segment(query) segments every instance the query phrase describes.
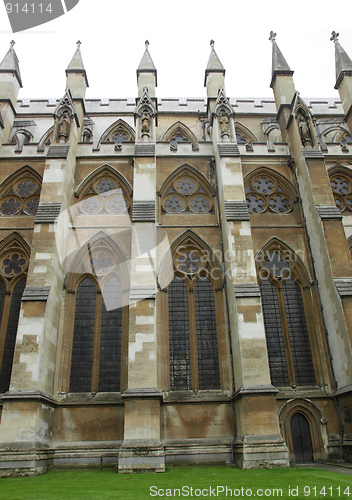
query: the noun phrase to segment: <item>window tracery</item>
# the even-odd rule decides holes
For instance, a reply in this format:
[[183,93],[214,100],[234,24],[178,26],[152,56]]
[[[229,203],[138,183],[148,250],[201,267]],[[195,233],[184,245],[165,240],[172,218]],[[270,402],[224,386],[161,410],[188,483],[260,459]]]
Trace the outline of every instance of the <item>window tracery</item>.
[[129,212],[131,207],[131,197],[126,185],[119,179],[110,172],[106,172],[99,175],[89,183],[81,194],[80,199],[79,209],[82,214],[125,214]]
[[215,390],[220,388],[220,376],[214,284],[211,279],[209,256],[206,251],[191,244],[179,247],[174,256],[175,275],[168,287],[169,331],[169,350],[170,390]]
[[165,132],[161,138],[161,142],[170,142],[170,149],[173,151],[177,151],[178,143],[187,142],[191,142],[193,150],[199,150],[199,143],[196,136],[188,126],[184,123],[180,121],[177,121],[168,128]]
[[286,185],[274,175],[266,171],[263,171],[251,176],[246,183],[245,192],[248,209],[250,213],[262,213],[266,212],[283,213],[287,213],[293,211],[294,201],[294,197],[291,189],[288,189]]
[[135,132],[131,126],[128,123],[121,119],[119,119],[107,128],[101,136],[98,142],[97,146],[97,150],[99,150],[101,144],[115,144],[115,151],[121,151],[123,143],[135,142]]
[[211,212],[213,211],[213,197],[210,192],[210,190],[193,174],[185,171],[174,177],[165,190],[162,199],[162,209],[163,213],[194,213],[199,214]]
[[[82,279],[77,288],[76,293],[75,313],[74,320],[69,392],[75,393],[80,392],[120,392],[120,384],[121,355],[123,302],[122,298],[123,292],[121,284],[116,276],[111,276],[101,287],[101,291],[106,300],[102,300],[99,288],[92,277],[88,275]],[[108,272],[107,267],[102,267],[97,270],[102,275]]]
[[18,175],[10,184],[7,182],[2,192],[0,203],[0,214],[4,216],[21,215],[19,214],[31,215],[35,215],[37,211],[40,199],[40,193],[41,185],[39,179],[34,177],[30,172]]
[[338,172],[334,172],[330,177],[330,183],[333,193],[335,203],[341,212],[345,212],[347,213],[352,212],[352,177],[347,173]]
[[65,341],[67,346],[64,354],[62,378],[61,384],[63,392],[79,393],[86,392],[120,392],[126,383],[126,376],[123,359],[127,354],[125,350],[128,330],[128,312],[129,290],[128,266],[124,260],[124,256],[114,241],[106,235],[93,240],[81,249],[76,258],[76,263],[72,265],[72,271],[67,275],[66,282],[67,297],[66,306],[71,315],[70,321],[66,324]]
[[0,243],[0,393],[6,392],[9,388],[13,362],[21,303],[22,296],[26,283],[26,275],[29,261],[28,256],[30,251],[15,232]]
[[277,249],[268,251],[258,270],[259,284],[261,292],[263,313],[271,379],[274,386],[316,385],[316,381],[311,348],[301,286],[297,277],[296,263],[292,255],[286,255],[284,259]]

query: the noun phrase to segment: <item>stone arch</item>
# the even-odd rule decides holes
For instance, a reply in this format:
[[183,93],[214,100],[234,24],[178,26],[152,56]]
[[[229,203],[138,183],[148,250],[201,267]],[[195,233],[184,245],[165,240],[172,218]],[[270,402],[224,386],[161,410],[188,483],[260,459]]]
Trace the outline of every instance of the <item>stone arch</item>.
[[[231,377],[228,340],[225,313],[222,267],[217,256],[208,243],[191,229],[187,229],[174,240],[170,246],[172,257],[172,267],[167,254],[164,255],[158,270],[158,286],[161,292],[156,295],[160,306],[165,312],[160,320],[160,333],[170,340],[159,355],[160,366],[164,367],[162,379],[162,385],[165,390],[184,390],[188,387],[176,388],[173,376],[173,355],[175,344],[174,330],[175,304],[177,309],[177,298],[175,303],[174,289],[179,289],[185,302],[185,311],[189,311],[189,316],[185,313],[181,329],[185,335],[185,341],[190,343],[191,358],[187,357],[187,373],[191,370],[192,387],[187,388],[194,390],[214,390],[231,387]],[[197,355],[197,345],[201,340],[202,332],[209,337],[209,341],[214,347],[211,356],[206,348],[206,355],[204,359],[208,359],[210,364],[214,369],[214,383],[205,388],[203,377],[196,368],[204,364]],[[212,319],[207,320],[208,328],[199,329],[199,322],[202,316],[197,312],[203,287],[207,288],[212,299],[205,299],[208,305],[204,315]]]
[[22,295],[25,289],[30,252],[30,246],[20,233],[14,231],[0,241],[0,345],[0,394],[8,391],[10,384],[17,334],[18,322],[20,314],[21,302]]
[[161,290],[165,289],[170,282],[170,271],[172,275],[178,272],[177,259],[181,254],[183,249],[187,253],[187,251],[198,250],[201,256],[201,265],[199,271],[195,274],[199,275],[206,274],[212,282],[216,290],[217,289],[221,289],[223,285],[222,267],[218,258],[218,257],[207,242],[200,236],[190,229],[187,229],[174,240],[170,246],[171,256],[172,254],[173,269],[170,269],[168,254],[167,254],[162,258],[158,273],[158,283]]
[[53,134],[54,126],[51,126],[44,134],[41,138],[38,144],[37,151],[38,152],[44,152],[45,148],[46,145],[50,145],[52,142],[53,138]]
[[80,183],[75,192],[75,198],[81,198],[88,191],[90,186],[94,180],[98,177],[105,175],[109,175],[113,177],[118,180],[121,184],[123,188],[130,197],[132,196],[132,187],[128,180],[116,169],[112,166],[108,164],[103,164],[94,170]]
[[192,150],[199,150],[199,142],[197,138],[190,128],[181,121],[177,121],[167,129],[161,138],[161,142],[170,142],[173,137],[178,134],[187,137],[188,141],[192,143]]
[[[163,213],[204,213],[214,212],[215,208],[214,202],[215,192],[209,181],[203,174],[193,167],[187,164],[184,164],[177,168],[164,180],[158,193],[161,199],[161,209]],[[188,187],[184,186],[185,182],[188,183]]]
[[27,175],[33,177],[41,186],[42,180],[42,178],[38,172],[34,169],[28,165],[25,165],[17,170],[8,177],[0,186],[0,197],[8,190],[9,186],[13,184],[19,178]]
[[122,119],[118,119],[106,129],[100,138],[97,145],[96,150],[99,150],[102,143],[112,143],[117,142],[112,140],[112,136],[115,134],[126,134],[126,140],[122,142],[135,142],[135,131],[126,121]]
[[[68,270],[65,281],[65,313],[68,319],[64,326],[62,356],[60,365],[59,386],[62,392],[71,392],[75,393],[86,392],[123,392],[127,384],[127,351],[129,300],[130,293],[129,286],[129,263],[126,255],[119,244],[119,238],[101,229],[82,244],[79,249],[70,256],[66,268]],[[91,354],[91,358],[86,359],[84,372],[87,376],[82,384],[79,380],[75,361],[80,357],[80,353],[74,346],[75,335],[82,336],[87,348]],[[82,314],[90,317],[86,336],[79,320]],[[94,344],[105,341],[105,349],[94,351]],[[113,367],[114,375],[109,379],[107,372],[109,367]],[[91,306],[88,310],[84,309],[87,298]],[[108,368],[103,364],[106,360],[108,364]],[[95,371],[94,366],[100,368]],[[105,315],[106,321],[102,321]]]
[[249,144],[260,142],[256,135],[246,126],[240,122],[236,121],[235,121],[234,125],[235,125],[236,136],[237,134],[239,135]]
[[[326,363],[322,349],[325,341],[316,312],[318,306],[314,289],[314,281],[309,270],[298,253],[282,240],[276,237],[271,237],[258,250],[255,256],[258,281],[261,290],[264,319],[268,351],[272,348],[272,358],[268,358],[272,366],[272,378],[278,376],[274,385],[281,386],[305,386],[313,387],[325,385],[329,371],[329,367]],[[274,322],[270,322],[271,315],[270,304],[275,304],[278,314]],[[298,344],[304,346],[304,357],[297,348]],[[275,351],[275,346],[280,343],[280,353]]]
[[348,128],[343,126],[344,125],[333,125],[335,126],[328,127],[322,134],[323,137],[326,142],[340,143],[345,137],[345,136],[350,135],[349,129]]
[[342,165],[336,165],[329,169],[328,173],[333,194],[336,206],[346,215],[350,214],[352,211],[352,170]]
[[302,286],[308,286],[311,277],[307,267],[301,258],[294,249],[281,239],[275,236],[270,238],[260,246],[255,255],[256,266],[257,268],[257,273],[259,276],[259,268],[261,264],[271,252],[278,252],[283,260],[285,260],[289,263],[292,264],[291,271],[293,278]]
[[18,281],[18,280],[27,275],[27,271],[29,263],[30,253],[31,249],[28,243],[22,235],[18,231],[14,231],[5,237],[0,241],[0,262],[1,264],[5,256],[9,252],[18,252],[25,258],[26,262],[20,274],[17,277],[16,275],[12,277],[7,276],[1,272],[0,275],[7,291],[13,288]]
[[10,140],[10,144],[16,144],[15,151],[17,153],[21,153],[25,144],[29,144],[33,139],[33,134],[29,131],[25,129],[17,129],[13,134]]
[[272,124],[266,129],[265,134],[267,141],[268,150],[270,151],[274,151],[275,149],[275,144],[282,142],[281,130],[278,124]]
[[[244,178],[245,190],[248,207],[250,212],[263,213],[263,212],[286,213],[293,212],[297,210],[298,193],[292,184],[283,175],[272,169],[264,166],[255,169],[248,173]],[[263,191],[260,187],[256,188],[255,183],[261,182],[261,178],[265,179],[269,189]]]
[[290,425],[292,417],[297,413],[302,414],[306,419],[308,421],[312,444],[314,462],[326,461],[328,457],[327,448],[327,434],[326,427],[327,421],[321,409],[309,399],[301,398],[294,398],[285,402],[279,411],[279,421],[282,434],[286,442],[289,452],[289,459],[291,463],[295,463],[295,458],[293,450],[292,434]]
[[96,267],[95,262],[97,252],[101,251],[105,251],[112,260],[109,264],[109,269],[103,275],[116,276],[120,280],[124,290],[127,292],[129,289],[130,267],[128,257],[121,247],[118,241],[118,234],[115,238],[104,230],[100,230],[81,244],[80,248],[68,256],[67,260],[64,264],[64,268],[67,269],[67,273],[65,283],[65,289],[70,290],[75,289],[81,280],[80,275],[94,276],[95,283],[99,281],[100,274]]
[[22,214],[31,215],[35,215],[39,203],[42,180],[42,178],[39,173],[30,166],[27,165],[22,167],[8,177],[0,186],[0,212],[1,216],[9,216]]

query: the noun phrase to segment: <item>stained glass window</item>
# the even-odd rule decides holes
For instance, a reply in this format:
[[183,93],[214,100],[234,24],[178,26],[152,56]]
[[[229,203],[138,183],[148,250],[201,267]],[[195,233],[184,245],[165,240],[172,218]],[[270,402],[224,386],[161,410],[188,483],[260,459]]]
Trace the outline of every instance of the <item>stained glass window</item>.
[[[277,386],[299,385],[304,386],[314,385],[316,381],[308,330],[304,308],[301,287],[293,278],[292,273],[294,263],[283,259],[277,251],[269,253],[269,259],[264,261],[261,266],[260,273],[261,282],[260,286],[270,370],[272,383]],[[280,293],[283,298],[280,300]]]
[[[168,290],[169,312],[169,351],[170,373],[170,390],[188,390],[192,389],[209,390],[215,390],[220,388],[220,378],[215,307],[214,289],[210,280],[205,276],[201,276],[196,280],[194,291],[189,290],[183,278],[179,276],[175,276],[169,286]],[[191,358],[197,358],[198,371],[192,375]],[[192,266],[191,255],[189,255],[189,263],[184,264],[188,269]]]
[[[122,300],[123,293],[121,282],[113,275],[102,288],[101,300],[97,300],[98,295],[96,286],[90,277],[84,278],[77,287],[73,333],[70,382],[69,392],[90,392],[94,389],[100,392],[120,392],[120,385],[122,326],[123,305]],[[104,274],[108,272],[109,261],[110,257],[103,252],[96,252],[97,260],[95,265],[100,274]],[[94,366],[99,365],[99,372],[96,376]],[[94,351],[94,345],[100,345],[99,352]]]
[[130,197],[126,189],[119,180],[110,175],[100,176],[100,177],[87,186],[84,192],[80,197],[79,209],[82,214],[122,214],[127,213],[131,203]]
[[346,212],[347,214],[352,211],[352,178],[346,174],[336,173],[330,176],[330,182],[334,197],[336,206],[338,207],[341,212]]
[[191,389],[190,341],[189,330],[188,290],[185,282],[181,277],[175,276],[169,286],[168,290],[169,312],[169,344],[170,378],[170,390],[184,390]]
[[248,209],[250,213],[261,213],[265,212],[286,213],[291,212],[293,207],[292,196],[288,192],[283,183],[278,181],[275,176],[274,176],[267,173],[255,175],[246,183],[246,197]]
[[213,201],[208,189],[199,182],[196,178],[191,175],[181,174],[174,180],[162,199],[162,208],[164,213],[185,213],[189,212],[199,214],[211,212],[213,209]]
[[20,214],[35,215],[38,208],[40,197],[40,185],[38,181],[29,175],[18,179],[17,181],[13,182],[11,188],[4,192],[5,196],[0,200],[0,214],[6,216],[11,216]]
[[[7,324],[6,334],[4,347],[1,364],[0,379],[0,393],[6,392],[9,388],[13,362],[17,332],[22,296],[26,283],[26,279],[22,278],[15,286],[11,295],[11,302]],[[2,289],[0,292],[0,300],[3,291]]]

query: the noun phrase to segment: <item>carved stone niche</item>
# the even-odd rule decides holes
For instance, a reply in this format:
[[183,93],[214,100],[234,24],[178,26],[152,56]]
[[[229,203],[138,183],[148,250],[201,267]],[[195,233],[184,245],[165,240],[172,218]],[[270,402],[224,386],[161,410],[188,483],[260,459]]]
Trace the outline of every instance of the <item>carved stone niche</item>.
[[74,107],[71,95],[67,88],[65,94],[61,100],[55,111],[54,116],[55,121],[54,128],[54,143],[65,143],[69,142],[72,122],[75,116],[74,111]]
[[301,110],[299,110],[296,115],[297,124],[299,132],[302,145],[305,148],[313,148],[314,146],[313,138],[311,128],[311,121],[309,117]]
[[153,138],[154,133],[153,126],[153,118],[157,116],[157,111],[149,95],[147,87],[143,88],[143,94],[136,108],[135,113],[135,120],[139,122],[137,129],[138,133],[138,136],[141,140],[141,142],[150,142]]

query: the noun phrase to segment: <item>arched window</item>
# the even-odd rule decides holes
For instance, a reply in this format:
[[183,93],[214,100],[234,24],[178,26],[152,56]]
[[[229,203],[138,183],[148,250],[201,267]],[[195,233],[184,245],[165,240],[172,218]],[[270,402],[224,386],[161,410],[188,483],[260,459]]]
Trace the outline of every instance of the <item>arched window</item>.
[[214,287],[209,273],[208,260],[206,253],[194,247],[182,247],[176,253],[174,260],[175,270],[175,275],[168,288],[169,329],[170,390],[213,390],[220,389],[220,376],[217,327]]
[[341,169],[334,168],[329,172],[330,178],[330,183],[333,193],[335,203],[341,212],[344,212],[344,215],[349,215],[352,211],[352,172],[345,168]]
[[111,277],[106,283],[103,289],[103,298],[93,279],[87,275],[80,283],[77,288],[76,295],[75,313],[73,335],[70,383],[69,392],[120,392],[121,346],[122,320],[122,286],[117,278]]
[[88,215],[101,214],[111,214],[115,215],[122,214],[127,214],[131,207],[131,197],[132,189],[127,180],[112,167],[107,165],[98,169],[84,180],[77,189],[76,194],[79,200],[79,213]]
[[177,144],[184,142],[191,142],[193,150],[199,150],[199,143],[197,138],[190,128],[181,121],[177,121],[168,128],[165,132],[161,138],[161,142],[169,142],[171,150],[177,151]]
[[21,243],[20,238],[15,235],[12,235],[1,242],[0,255],[0,394],[8,391],[10,383],[17,332],[18,323],[22,296],[26,283],[26,272],[28,265],[28,251]]
[[35,215],[39,204],[41,185],[41,179],[37,172],[28,167],[25,167],[6,180],[0,188],[0,212],[1,216],[28,215]]
[[212,189],[206,178],[190,167],[186,166],[181,168],[167,179],[161,190],[161,197],[162,213],[170,213],[174,214],[187,213],[206,214],[204,213],[214,212],[213,194]]
[[122,143],[130,143],[135,141],[135,132],[131,126],[128,123],[121,119],[119,119],[106,129],[100,138],[98,142],[97,149],[100,149],[100,144],[109,144],[122,145]]
[[273,385],[278,386],[306,386],[315,385],[316,381],[311,349],[301,287],[296,278],[295,263],[292,259],[286,260],[275,250],[267,253],[259,268],[259,280],[262,299],[262,304],[271,378]]
[[[87,392],[120,392],[126,384],[126,374],[121,367],[125,365],[126,354],[125,350],[128,327],[128,300],[129,296],[128,275],[128,266],[114,242],[106,235],[88,244],[86,248],[81,250],[78,256],[76,265],[72,265],[72,271],[67,278],[67,294],[66,309],[70,318],[66,324],[65,337],[66,346],[63,357],[61,380],[62,392],[80,393]],[[81,276],[75,270],[90,270]]]
[[266,168],[262,168],[249,174],[245,179],[245,190],[248,209],[250,213],[262,213],[266,212],[277,213],[287,213],[293,211],[295,202],[297,196],[292,186],[281,176]]

